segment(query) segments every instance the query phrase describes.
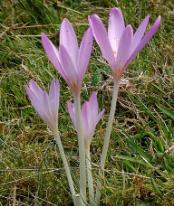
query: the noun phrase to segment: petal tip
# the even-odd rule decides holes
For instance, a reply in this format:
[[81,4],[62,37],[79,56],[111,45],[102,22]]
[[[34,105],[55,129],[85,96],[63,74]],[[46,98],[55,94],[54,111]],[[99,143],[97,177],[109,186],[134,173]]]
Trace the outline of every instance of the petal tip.
[[161,16],[159,15],[156,21],[160,24],[161,22]]
[[122,15],[122,13],[121,9],[117,7],[113,7],[110,11],[110,14],[113,13],[117,14]]
[[61,27],[67,27],[65,28],[69,27],[72,27],[72,25],[70,21],[66,18],[64,18],[61,24]]
[[133,29],[131,25],[130,24],[126,26],[125,31],[127,31],[127,32],[132,34],[133,36]]
[[100,17],[96,14],[92,14],[92,15],[88,17],[89,21],[94,21],[100,19]]
[[48,38],[44,32],[42,32],[41,35],[41,40],[44,41],[48,39]]

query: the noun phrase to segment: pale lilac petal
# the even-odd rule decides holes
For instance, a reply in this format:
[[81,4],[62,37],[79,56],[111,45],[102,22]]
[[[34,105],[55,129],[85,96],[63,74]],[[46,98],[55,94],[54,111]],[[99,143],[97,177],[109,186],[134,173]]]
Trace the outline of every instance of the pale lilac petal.
[[75,114],[74,105],[71,101],[68,101],[67,104],[67,108],[71,119],[75,128],[77,129],[76,124],[76,118]]
[[63,68],[61,64],[60,63],[59,55],[58,50],[48,38],[44,33],[42,33],[41,38],[43,47],[50,61],[59,72],[64,79],[66,79],[65,73]]
[[75,66],[76,66],[78,51],[78,44],[76,35],[73,28],[71,24],[68,20],[68,19],[65,18],[62,23],[61,25],[60,32],[60,45],[63,45],[66,50],[68,53],[71,59],[71,60]]
[[148,15],[141,23],[135,33],[133,37],[132,52],[134,51],[139,44],[144,35],[144,34],[146,30],[147,24],[148,26],[149,18],[150,16]]
[[93,15],[89,17],[89,23],[92,30],[94,36],[101,50],[103,56],[108,62],[111,66],[113,68],[115,67],[115,63],[114,56],[108,37],[106,29],[103,24],[100,18],[96,15]]
[[51,82],[49,93],[49,98],[52,99],[59,101],[59,87],[60,89],[59,81],[57,79],[53,79]]
[[59,50],[59,55],[61,64],[64,69],[65,67],[65,72],[67,73],[65,73],[67,80],[66,80],[69,85],[72,86],[72,83],[77,83],[78,81],[78,74],[75,67],[74,66],[73,62],[72,62],[70,57],[68,53],[64,47],[65,46],[60,45]]
[[37,99],[39,98],[42,98],[43,94],[43,91],[34,80],[30,80],[28,86],[29,84],[29,87],[31,91],[33,94],[33,96],[34,94]]
[[150,40],[157,31],[160,25],[161,19],[161,17],[159,16],[150,29],[145,35],[142,39],[140,43],[135,50],[131,55],[128,60],[126,64],[126,67],[134,60],[136,56],[145,46]]
[[91,123],[92,125],[91,118],[91,110],[90,105],[88,101],[86,101],[82,106],[82,120],[85,133],[84,135],[87,137],[90,135],[91,129]]
[[121,37],[119,44],[118,52],[116,62],[116,68],[114,72],[115,73],[119,72],[123,70],[126,62],[129,57],[131,49],[132,42],[133,36],[133,31],[131,26],[129,24],[125,29]]
[[51,105],[49,100],[49,96],[48,96],[47,92],[44,91],[43,100],[42,105],[43,103],[43,106],[46,111],[47,116],[47,120],[46,120],[49,127],[54,130],[54,127],[55,123],[54,118],[53,118],[55,114],[53,113],[51,109]]
[[85,33],[82,39],[80,46],[78,58],[78,64],[77,62],[78,68],[78,72],[80,73],[81,77],[82,80],[83,78],[83,77],[87,69],[87,68],[91,54],[93,42],[93,37],[92,32],[90,28],[88,28],[88,29]]
[[93,92],[89,100],[89,101],[91,112],[93,116],[97,116],[98,112],[98,108],[97,93],[95,92]]
[[37,97],[36,96],[30,88],[29,88],[26,84],[25,89],[30,100],[32,105],[36,111],[43,121],[47,122],[48,118],[47,112],[46,109],[43,104],[43,95],[41,99],[37,99],[39,98]]
[[124,20],[121,10],[117,8],[113,8],[110,13],[109,20],[108,31],[108,35],[110,43],[111,46],[114,53],[116,54],[117,52],[120,38],[125,28]]
[[90,106],[88,101],[86,101],[82,106],[82,115],[84,122],[85,128],[89,128],[89,124],[90,120],[89,115],[90,117]]
[[53,110],[52,107],[50,99],[48,94],[46,93],[48,92],[44,92],[44,100],[43,105],[45,108],[47,116],[47,120],[46,118],[45,120],[53,132],[57,131],[58,115],[58,110],[54,109],[56,110]]
[[[59,90],[60,86],[59,85],[59,81],[57,80],[52,80],[50,87],[49,95],[49,99],[51,108],[50,107],[52,114],[53,112],[53,115],[54,117],[57,117],[59,105],[59,95],[60,91]],[[57,118],[55,120],[56,122]]]

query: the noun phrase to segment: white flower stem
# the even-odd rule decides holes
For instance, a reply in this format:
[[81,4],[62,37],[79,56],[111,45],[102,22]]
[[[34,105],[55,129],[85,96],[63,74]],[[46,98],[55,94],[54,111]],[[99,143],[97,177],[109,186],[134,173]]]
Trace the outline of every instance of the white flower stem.
[[91,206],[94,205],[94,187],[93,182],[92,169],[91,162],[90,149],[90,145],[86,147],[86,157],[87,173],[88,182],[89,196],[89,202]]
[[[114,79],[114,83],[112,97],[111,107],[108,121],[106,129],[106,131],[104,139],[104,143],[101,157],[100,166],[99,176],[101,179],[104,173],[105,161],[106,161],[107,153],[109,145],[111,133],[112,131],[112,127],[115,113],[117,100],[118,95],[119,83],[118,79]],[[101,183],[99,179],[97,182],[97,187],[95,199],[95,200],[98,205],[100,203],[101,191],[100,193],[101,187]]]
[[76,118],[77,124],[76,122],[77,127],[78,139],[79,150],[80,166],[80,193],[82,204],[82,206],[85,201],[86,203],[86,168],[85,151],[85,145],[83,133],[82,119],[81,114],[80,93],[79,95],[74,95],[74,100],[75,110]]
[[74,187],[74,183],[72,178],[70,170],[67,159],[66,160],[66,155],[65,155],[63,147],[60,136],[58,132],[56,132],[56,135],[55,133],[54,138],[58,146],[62,161],[63,161],[63,163],[65,170],[69,185],[71,193],[73,200],[75,206],[80,206],[80,204],[77,197],[78,197],[78,196],[75,191]]

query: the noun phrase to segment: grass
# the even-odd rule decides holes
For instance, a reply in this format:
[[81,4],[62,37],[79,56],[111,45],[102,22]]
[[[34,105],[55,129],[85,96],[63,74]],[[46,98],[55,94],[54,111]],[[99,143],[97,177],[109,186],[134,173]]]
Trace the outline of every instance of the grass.
[[[87,16],[92,13],[98,13],[107,23],[109,9],[114,6],[120,7],[123,11],[127,23],[131,23],[135,29],[146,14],[151,14],[151,24],[158,15],[162,15],[162,24],[160,30],[150,43],[129,67],[123,78],[120,87],[117,109],[106,168],[106,178],[102,180],[104,187],[102,191],[102,205],[170,206],[174,204],[174,128],[174,48],[174,1],[150,1],[124,0],[120,1],[104,0],[75,1],[69,0],[61,1],[51,0],[45,1],[19,0],[15,1],[1,0],[0,5],[0,89],[1,97],[0,110],[0,205],[50,205],[68,205],[72,204],[66,179],[59,153],[45,124],[41,121],[32,108],[24,90],[24,85],[33,77],[43,88],[47,88],[52,78],[57,77],[61,83],[61,103],[59,113],[59,127],[62,134],[62,139],[68,159],[70,163],[74,179],[78,176],[78,162],[77,139],[66,110],[65,102],[72,98],[65,83],[48,61],[43,51],[40,41],[41,32],[48,34],[53,41],[58,44],[57,36],[61,20],[66,17],[72,22],[80,40],[83,32],[87,27]],[[98,90],[99,106],[106,109],[104,120],[99,125],[91,147],[94,173],[97,169],[97,165],[102,147],[106,121],[108,116],[112,85],[103,86],[105,81],[109,79],[110,69],[104,64],[96,43],[82,92],[83,100],[87,99],[92,90]]]

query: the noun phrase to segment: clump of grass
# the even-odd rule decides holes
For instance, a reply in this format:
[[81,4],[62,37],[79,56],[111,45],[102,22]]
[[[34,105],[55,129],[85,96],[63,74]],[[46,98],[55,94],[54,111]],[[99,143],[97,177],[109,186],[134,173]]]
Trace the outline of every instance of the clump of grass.
[[[106,169],[107,179],[102,180],[105,186],[102,191],[102,205],[158,205],[169,206],[174,204],[173,194],[174,170],[173,156],[174,118],[174,95],[173,91],[174,83],[173,67],[174,63],[173,37],[174,33],[173,14],[174,4],[170,1],[166,2],[125,0],[117,3],[113,1],[73,1],[67,0],[62,2],[52,1],[39,1],[21,0],[13,3],[9,1],[0,1],[0,68],[1,76],[0,127],[0,205],[71,205],[68,186],[58,151],[45,125],[37,116],[26,97],[24,86],[31,78],[35,79],[40,85],[46,88],[51,79],[56,76],[61,82],[61,103],[59,113],[59,123],[60,131],[65,134],[62,139],[75,179],[78,174],[78,162],[77,139],[66,110],[65,102],[71,98],[70,94],[65,83],[59,76],[47,59],[41,46],[40,39],[40,32],[46,32],[54,42],[58,43],[57,36],[61,20],[66,16],[72,22],[80,38],[87,25],[87,16],[92,13],[97,12],[105,21],[110,7],[117,6],[123,10],[127,22],[136,27],[144,16],[150,12],[154,20],[160,13],[163,18],[161,29],[156,36],[129,68],[123,79],[119,95],[117,111],[111,141]],[[95,43],[93,55],[89,69],[89,73],[86,75],[82,95],[85,100],[92,90],[98,90],[101,107],[105,107],[107,113],[109,106],[110,96],[109,69],[103,62],[98,48]],[[103,142],[102,136],[105,128],[105,120],[99,126],[92,145],[93,161],[97,164]],[[97,168],[94,163],[94,173]],[[104,85],[105,80],[109,83]]]

